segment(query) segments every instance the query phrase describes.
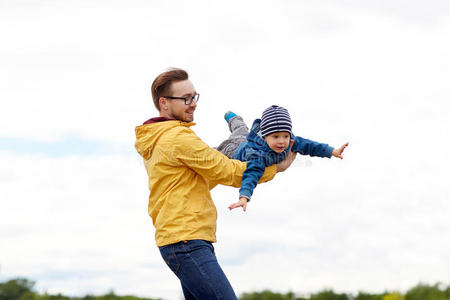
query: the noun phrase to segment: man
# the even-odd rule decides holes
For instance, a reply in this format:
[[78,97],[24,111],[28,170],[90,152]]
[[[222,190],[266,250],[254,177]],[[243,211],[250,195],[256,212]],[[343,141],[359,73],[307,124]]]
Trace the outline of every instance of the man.
[[[189,128],[195,123],[192,123],[199,96],[190,80],[186,71],[179,69],[172,69],[159,75],[152,84],[152,95],[155,106],[159,112],[159,117],[150,119],[140,126],[136,127],[136,149],[143,158],[148,175],[150,192],[148,210],[156,230],[155,237],[157,245],[165,262],[180,280],[185,298],[189,300],[237,299],[232,287],[217,261],[212,243],[216,241],[216,226],[217,212],[209,191],[218,184],[239,187],[246,164],[237,160],[231,160],[206,144]],[[295,154],[290,154],[284,162],[267,168],[260,182],[271,180],[276,173],[287,169],[295,158]]]

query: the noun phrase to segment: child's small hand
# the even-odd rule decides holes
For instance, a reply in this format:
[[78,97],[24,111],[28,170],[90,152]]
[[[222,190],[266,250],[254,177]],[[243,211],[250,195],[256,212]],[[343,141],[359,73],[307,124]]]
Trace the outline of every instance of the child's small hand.
[[332,152],[332,156],[342,159],[343,159],[343,158],[342,154],[344,150],[349,144],[350,143],[347,143],[343,145],[339,148],[334,149]]
[[228,207],[229,209],[230,210],[231,210],[238,207],[243,207],[243,210],[245,213],[246,209],[246,208],[248,200],[246,197],[240,197],[238,202],[237,202],[233,204]]

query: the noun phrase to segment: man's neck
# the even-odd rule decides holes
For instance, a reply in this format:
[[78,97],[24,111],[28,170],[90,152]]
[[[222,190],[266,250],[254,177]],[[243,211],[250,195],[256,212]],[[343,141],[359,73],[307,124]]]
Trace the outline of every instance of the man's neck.
[[163,110],[159,111],[159,118],[163,118],[165,120],[176,120],[176,118],[174,117],[166,111],[161,111]]

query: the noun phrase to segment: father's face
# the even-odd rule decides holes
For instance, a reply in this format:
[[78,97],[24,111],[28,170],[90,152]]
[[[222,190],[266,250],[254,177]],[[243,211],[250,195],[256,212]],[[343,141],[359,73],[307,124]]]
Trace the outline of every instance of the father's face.
[[[194,119],[194,112],[197,105],[193,100],[191,104],[186,105],[184,100],[180,99],[167,99],[167,113],[169,117],[175,119],[186,122],[192,122]],[[187,80],[179,81],[171,83],[170,96],[175,97],[193,97],[196,93],[195,89],[191,81]]]

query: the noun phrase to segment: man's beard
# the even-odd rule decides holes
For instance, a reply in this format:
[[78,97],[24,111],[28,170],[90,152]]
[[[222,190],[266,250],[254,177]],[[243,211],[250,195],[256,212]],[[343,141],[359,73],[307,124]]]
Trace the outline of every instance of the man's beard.
[[174,119],[185,122],[189,122],[193,121],[194,115],[193,116],[194,111],[192,111],[192,118],[188,119],[187,117],[186,119],[186,111],[181,111],[178,113],[174,113],[176,112],[171,111],[171,117]]

